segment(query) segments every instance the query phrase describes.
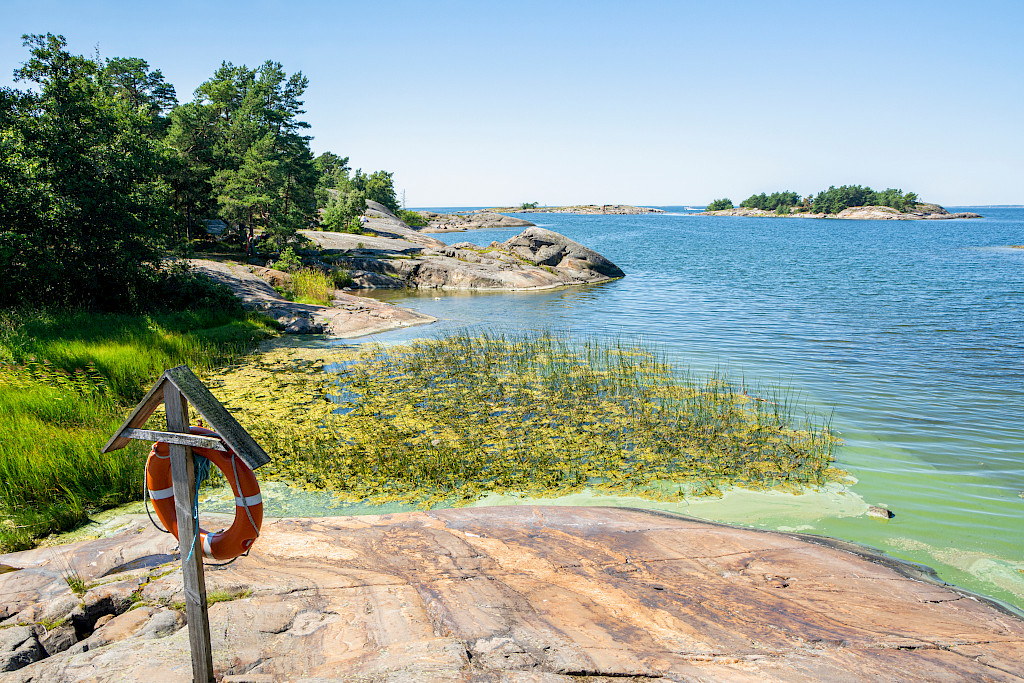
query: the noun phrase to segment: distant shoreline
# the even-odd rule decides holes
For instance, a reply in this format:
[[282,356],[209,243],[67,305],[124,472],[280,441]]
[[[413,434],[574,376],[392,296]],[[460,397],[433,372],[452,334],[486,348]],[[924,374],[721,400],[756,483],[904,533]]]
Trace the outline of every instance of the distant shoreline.
[[665,213],[665,210],[651,207],[641,207],[629,205],[616,205],[606,204],[604,205],[576,205],[568,206],[527,208],[517,207],[504,207],[489,209],[491,211],[505,213],[557,213],[587,215],[631,215],[653,213]]
[[789,217],[816,219],[879,220],[934,220],[983,218],[979,213],[967,212],[951,213],[939,205],[920,203],[912,212],[903,212],[891,207],[883,206],[865,206],[849,207],[835,214],[800,212],[779,213],[762,209],[742,207],[715,211],[705,211],[697,215],[716,216],[762,217],[784,218]]

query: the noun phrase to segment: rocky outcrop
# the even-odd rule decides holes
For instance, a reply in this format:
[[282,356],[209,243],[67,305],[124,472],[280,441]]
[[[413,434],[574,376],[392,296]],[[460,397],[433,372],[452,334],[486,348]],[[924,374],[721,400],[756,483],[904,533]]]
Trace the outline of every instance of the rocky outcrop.
[[439,214],[428,211],[419,212],[426,217],[428,222],[427,226],[420,228],[421,232],[431,233],[455,232],[476,229],[499,228],[516,228],[533,226],[534,224],[525,220],[500,214],[493,211],[484,210],[461,214]]
[[608,278],[619,278],[625,275],[622,270],[596,252],[558,233],[538,227],[532,227],[503,243],[492,243],[492,248],[499,248],[539,265],[581,271],[592,271]]
[[[773,211],[767,211],[762,209],[739,207],[731,209],[726,209],[714,211],[705,211],[696,215],[721,216],[763,217],[776,217],[781,216]],[[824,214],[792,214],[793,216],[820,217],[824,217]]]
[[434,238],[419,234],[380,207],[366,223],[366,229],[373,235],[352,235],[343,233],[303,231],[303,235],[313,241],[334,260],[350,270],[355,286],[370,288],[416,288],[502,290],[533,290],[606,281],[624,276],[623,271],[598,253],[555,232],[533,226],[505,242],[494,242],[485,248],[465,241],[449,246]]
[[741,207],[716,211],[706,211],[697,215],[764,217],[830,218],[835,219],[872,220],[927,220],[981,218],[979,214],[969,212],[951,213],[937,204],[918,203],[913,212],[902,212],[892,207],[880,206],[863,206],[847,208],[836,214],[812,213],[805,212],[801,213],[782,214],[761,209]]
[[286,273],[256,266],[244,265],[193,258],[190,262],[191,267],[232,290],[248,309],[261,312],[278,321],[288,334],[329,334],[341,337],[355,337],[436,321],[433,317],[364,297],[359,297],[343,291],[334,291],[332,307],[292,302],[281,297],[273,288],[272,282],[286,283],[290,276]]
[[834,215],[835,218],[844,219],[883,220],[932,220],[974,218],[981,218],[979,214],[969,212],[951,213],[942,207],[934,204],[918,204],[915,210],[911,212],[902,212],[891,207],[877,206],[850,207]]
[[[1024,622],[1011,614],[931,580],[926,571],[822,538],[740,529],[669,515],[626,509],[523,506],[455,509],[376,516],[268,520],[251,554],[227,566],[207,566],[207,593],[221,596],[209,609],[215,673],[223,681],[571,681],[581,678],[678,681],[957,680],[1017,680],[1024,675]],[[188,637],[179,608],[183,585],[173,537],[154,531],[142,516],[108,538],[74,544],[61,550],[89,587],[85,601],[97,590],[116,598],[84,620],[74,645],[44,655],[36,645],[42,603],[65,598],[77,603],[53,562],[52,548],[0,556],[0,562],[21,570],[0,575],[0,599],[9,616],[0,632],[0,646],[27,653],[10,666],[4,681],[187,681],[191,669]]]

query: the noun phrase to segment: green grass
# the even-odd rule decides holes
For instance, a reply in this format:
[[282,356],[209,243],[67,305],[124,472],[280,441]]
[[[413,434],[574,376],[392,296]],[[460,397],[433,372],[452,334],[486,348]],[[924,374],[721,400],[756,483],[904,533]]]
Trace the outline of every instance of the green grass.
[[471,501],[489,492],[552,497],[587,488],[660,500],[719,494],[723,485],[797,490],[843,477],[832,465],[837,440],[824,420],[798,416],[798,408],[782,390],[769,390],[758,396],[719,373],[697,378],[667,362],[655,349],[632,343],[608,343],[594,339],[577,342],[547,334],[504,336],[455,334],[402,347],[367,346],[356,356],[340,359],[343,370],[336,381],[320,379],[319,366],[304,361],[275,364],[269,359],[211,377],[214,393],[230,403],[246,428],[276,457],[260,474],[335,493],[345,500],[373,502],[405,501],[427,506]]
[[164,369],[185,363],[200,373],[240,357],[258,341],[274,332],[263,318],[246,314],[207,311],[148,315],[31,312],[27,313],[0,312],[0,548],[7,551],[31,547],[41,537],[82,523],[91,511],[115,506],[141,497],[145,445],[139,443],[103,456],[99,451],[126,415]]
[[296,301],[300,302],[326,306],[330,305],[334,295],[335,287],[334,276],[314,268],[304,268],[293,273],[291,277],[291,288]]

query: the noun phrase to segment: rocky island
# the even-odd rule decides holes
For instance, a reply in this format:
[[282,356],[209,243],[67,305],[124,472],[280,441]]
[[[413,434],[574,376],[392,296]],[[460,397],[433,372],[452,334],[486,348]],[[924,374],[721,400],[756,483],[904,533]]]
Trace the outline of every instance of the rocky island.
[[903,211],[887,206],[863,206],[849,207],[836,213],[792,212],[781,213],[762,209],[741,207],[737,208],[703,212],[697,215],[759,217],[786,217],[867,220],[931,220],[981,218],[980,214],[969,212],[952,213],[937,204],[925,203],[918,203],[912,211]]
[[429,211],[422,211],[418,212],[427,220],[427,226],[418,229],[424,233],[439,233],[464,231],[474,229],[528,227],[535,225],[525,220],[500,214],[494,211],[486,210],[479,210],[466,213],[440,214]]
[[837,187],[833,185],[826,190],[801,198],[797,192],[785,191],[752,195],[735,207],[730,199],[724,198],[713,200],[700,215],[712,215],[758,217],[790,217],[874,220],[922,220],[980,218],[978,214],[969,212],[951,213],[939,205],[920,201],[916,193],[893,188],[877,192],[868,186],[854,185],[845,185]]
[[559,213],[589,215],[630,215],[654,213],[666,213],[663,209],[648,207],[641,207],[629,205],[618,205],[612,204],[592,205],[580,205],[549,207],[507,207],[491,209],[488,211],[508,213]]

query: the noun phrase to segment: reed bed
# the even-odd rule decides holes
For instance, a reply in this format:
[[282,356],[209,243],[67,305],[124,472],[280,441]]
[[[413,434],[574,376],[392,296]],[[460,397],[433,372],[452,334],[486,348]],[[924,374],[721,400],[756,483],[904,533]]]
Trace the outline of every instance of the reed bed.
[[333,299],[335,288],[334,279],[332,275],[315,268],[302,268],[291,275],[291,288],[296,301],[306,303],[329,306]]
[[129,410],[165,368],[185,363],[201,371],[240,357],[257,340],[271,333],[271,328],[260,318],[213,312],[139,316],[86,313],[0,313],[0,549],[7,551],[29,547],[46,534],[71,528],[85,520],[89,512],[141,498],[144,446],[135,442],[127,448],[104,456],[98,452]]
[[343,499],[373,503],[401,501],[430,505],[464,503],[491,491],[549,497],[587,488],[661,500],[720,494],[722,486],[802,488],[842,477],[832,465],[837,440],[825,420],[796,419],[797,405],[785,392],[773,391],[758,397],[720,373],[698,378],[670,364],[653,348],[629,342],[574,341],[549,334],[485,335],[454,334],[401,347],[370,346],[336,365],[334,377],[318,378],[323,365],[312,362],[259,364],[218,378],[219,389],[274,459],[260,474],[334,492]]

